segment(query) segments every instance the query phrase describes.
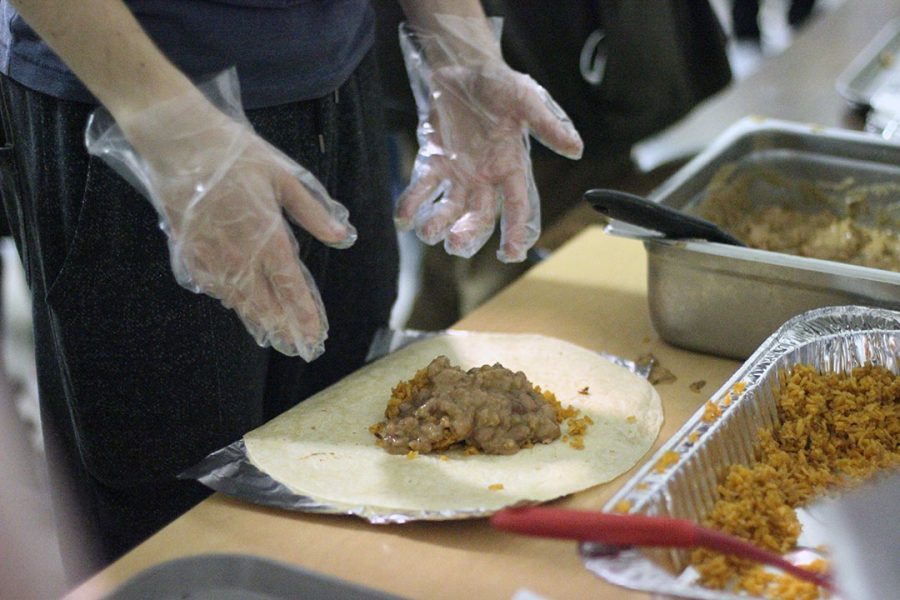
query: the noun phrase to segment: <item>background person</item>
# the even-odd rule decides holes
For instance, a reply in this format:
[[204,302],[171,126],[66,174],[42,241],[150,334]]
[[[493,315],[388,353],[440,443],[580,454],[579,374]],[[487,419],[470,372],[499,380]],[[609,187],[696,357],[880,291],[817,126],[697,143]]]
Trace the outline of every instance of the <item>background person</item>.
[[[723,29],[708,1],[668,0],[656,2],[652,11],[643,3],[626,0],[566,0],[554,2],[550,12],[542,0],[483,0],[486,12],[503,18],[503,54],[513,67],[534,76],[569,115],[584,141],[584,157],[578,162],[569,161],[535,143],[532,160],[536,184],[542,195],[542,219],[545,230],[579,202],[585,190],[624,183],[632,171],[630,146],[684,116],[690,109],[728,84],[731,78]],[[437,247],[427,246],[421,249],[421,281],[406,326],[414,329],[435,330],[447,328],[520,275],[533,263],[499,264],[486,249],[465,260],[448,255]],[[415,146],[405,139],[415,126],[416,112],[402,59],[392,34],[403,17],[395,3],[385,0],[374,0],[379,20],[378,56],[385,82],[385,103],[388,125],[403,149]],[[485,245],[494,248],[496,240]]]

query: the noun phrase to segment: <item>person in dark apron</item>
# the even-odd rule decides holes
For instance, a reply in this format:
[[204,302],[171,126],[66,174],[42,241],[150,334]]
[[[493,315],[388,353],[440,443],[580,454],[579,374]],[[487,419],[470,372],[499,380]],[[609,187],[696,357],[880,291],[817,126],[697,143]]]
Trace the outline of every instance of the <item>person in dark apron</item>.
[[[572,125],[537,84],[505,65],[478,3],[456,2],[449,17],[435,14],[431,2],[405,2],[411,25],[406,50],[416,57],[431,132],[408,201],[393,215],[388,189],[379,85],[373,52],[374,18],[367,0],[129,0],[96,0],[80,3],[77,11],[32,0],[1,2],[0,59],[5,120],[13,140],[14,169],[4,172],[4,207],[31,289],[42,423],[62,541],[79,540],[62,553],[76,579],[123,553],[205,496],[206,488],[175,476],[207,455],[362,365],[374,332],[386,324],[396,294],[397,252],[393,219],[453,248],[474,249],[488,225],[493,228],[495,202],[505,210],[503,257],[520,261],[534,237],[531,226],[537,215],[523,131],[532,125],[561,152],[577,158],[581,143]],[[472,204],[464,192],[475,168],[487,202]],[[492,171],[478,151],[508,158],[509,172]],[[480,230],[459,228],[456,222],[477,223]],[[66,536],[70,523],[84,536]],[[457,197],[440,200],[452,188]]]

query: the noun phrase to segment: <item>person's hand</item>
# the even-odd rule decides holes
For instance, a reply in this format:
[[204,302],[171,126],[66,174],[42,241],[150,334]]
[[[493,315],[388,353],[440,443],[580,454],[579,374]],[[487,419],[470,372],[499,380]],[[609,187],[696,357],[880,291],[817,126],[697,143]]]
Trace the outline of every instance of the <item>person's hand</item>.
[[311,174],[262,139],[251,128],[240,109],[233,72],[215,80],[210,100],[199,93],[173,99],[114,124],[107,112],[94,113],[87,129],[87,146],[148,196],[160,215],[161,225],[167,235],[173,273],[182,287],[220,299],[225,306],[234,310],[260,345],[270,345],[285,354],[312,360],[323,352],[328,327],[324,309],[314,281],[299,259],[297,242],[283,213],[319,240],[336,248],[348,247],[356,240],[356,232],[349,222],[346,208],[334,201]]
[[432,245],[442,241],[448,253],[469,258],[481,248],[493,232],[498,212],[501,218],[501,240],[497,258],[505,262],[521,262],[540,234],[540,203],[530,164],[528,133],[562,156],[579,159],[584,145],[568,117],[543,88],[530,77],[509,68],[501,58],[495,38],[478,44],[472,40],[487,38],[472,31],[485,26],[485,21],[438,15],[438,31],[421,32],[401,27],[401,43],[420,114],[418,133],[420,146],[409,187],[399,199],[394,218],[400,230],[414,227],[420,240]]

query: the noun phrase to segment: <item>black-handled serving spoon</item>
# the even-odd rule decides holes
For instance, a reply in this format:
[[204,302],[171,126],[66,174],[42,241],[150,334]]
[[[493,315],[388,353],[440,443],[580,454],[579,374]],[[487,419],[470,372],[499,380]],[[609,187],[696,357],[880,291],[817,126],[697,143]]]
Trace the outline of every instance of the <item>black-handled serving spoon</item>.
[[746,246],[741,241],[721,229],[712,222],[693,216],[633,194],[617,190],[607,189],[592,189],[584,193],[584,198],[591,204],[593,208],[605,216],[647,229],[659,232],[669,239],[698,239],[738,246]]

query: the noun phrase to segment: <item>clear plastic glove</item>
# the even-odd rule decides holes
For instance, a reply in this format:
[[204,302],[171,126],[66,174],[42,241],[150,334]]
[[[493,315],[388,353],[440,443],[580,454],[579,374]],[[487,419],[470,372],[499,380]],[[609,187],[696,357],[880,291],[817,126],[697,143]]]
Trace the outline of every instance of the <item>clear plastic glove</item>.
[[348,221],[348,210],[334,200],[310,173],[255,134],[241,108],[235,71],[227,71],[198,90],[155,106],[116,124],[108,112],[101,108],[91,116],[86,133],[87,151],[100,157],[147,196],[160,215],[160,225],[167,235],[172,269],[178,283],[191,291],[208,294],[236,312],[260,346],[270,345],[285,354],[312,360],[323,352],[328,326],[322,301],[310,273],[299,260],[298,245],[283,214],[323,242],[338,249],[353,245],[357,234]]
[[400,41],[419,113],[418,137],[420,146],[409,186],[399,200],[394,217],[399,229],[415,228],[419,238],[431,246],[443,240],[447,253],[468,258],[477,252],[491,236],[500,213],[501,239],[497,257],[504,262],[521,262],[540,235],[540,201],[533,177],[529,153],[529,133],[547,147],[568,158],[579,159],[584,146],[570,119],[542,87],[527,75],[511,70],[502,59],[499,46],[500,20],[436,15],[434,31],[420,31],[403,24],[400,29]]

